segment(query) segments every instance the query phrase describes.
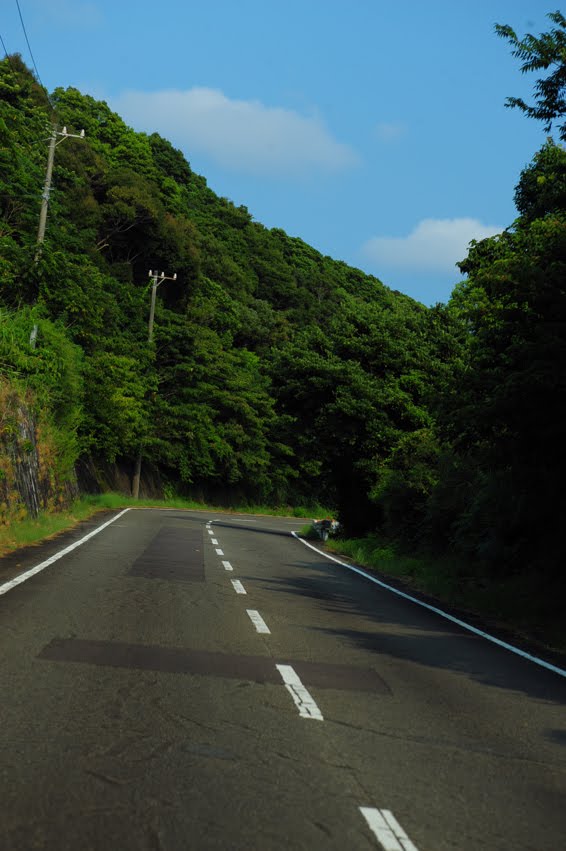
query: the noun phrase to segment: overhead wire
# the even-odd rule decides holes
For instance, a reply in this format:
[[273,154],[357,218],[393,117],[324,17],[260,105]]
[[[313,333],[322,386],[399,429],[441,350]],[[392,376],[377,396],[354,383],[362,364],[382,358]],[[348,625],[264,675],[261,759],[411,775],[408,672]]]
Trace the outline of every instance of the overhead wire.
[[12,56],[9,54],[5,43],[1,34],[0,35],[0,41],[4,50],[4,54],[5,54],[4,58],[7,59],[8,62],[11,68],[14,69],[14,65]]
[[22,14],[20,6],[19,0],[15,0],[21,24],[24,35],[30,55],[37,78],[41,86],[44,88],[33,54],[27,33]]

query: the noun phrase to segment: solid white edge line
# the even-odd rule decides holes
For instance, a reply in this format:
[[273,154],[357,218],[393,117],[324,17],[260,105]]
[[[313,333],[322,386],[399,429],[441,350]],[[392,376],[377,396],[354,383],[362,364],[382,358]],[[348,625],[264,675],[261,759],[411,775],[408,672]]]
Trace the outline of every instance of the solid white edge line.
[[3,595],[13,588],[26,581],[66,555],[96,535],[125,514],[131,508],[126,508],[115,516],[80,539],[39,564],[0,586],[0,595]]
[[271,634],[271,632],[267,625],[257,610],[246,610],[249,617],[255,627],[257,632],[265,634]]
[[319,708],[311,695],[303,684],[293,667],[289,665],[276,664],[276,667],[280,674],[286,687],[299,711],[299,716],[315,720],[324,720]]
[[328,559],[356,573],[377,585],[440,616],[464,629],[485,639],[525,659],[566,678],[566,670],[565,670],[489,634],[434,606],[416,598],[384,582],[355,566],[346,563],[320,550],[301,538],[297,532],[293,531],[290,534],[306,546]]
[[231,582],[236,592],[236,593],[241,594],[248,594],[247,593],[243,585],[240,580],[238,580],[232,579]]
[[384,851],[419,851],[409,838],[406,833],[389,810],[379,810],[378,808],[364,807],[359,807],[359,809]]
[[233,571],[233,568],[230,562],[228,561],[222,561],[222,564],[226,571]]

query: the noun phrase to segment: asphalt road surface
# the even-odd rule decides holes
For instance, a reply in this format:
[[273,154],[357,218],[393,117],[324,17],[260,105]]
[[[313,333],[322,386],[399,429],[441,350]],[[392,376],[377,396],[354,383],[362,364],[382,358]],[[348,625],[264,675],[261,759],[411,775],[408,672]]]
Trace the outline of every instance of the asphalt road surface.
[[[381,849],[392,851],[565,851],[566,839],[566,679],[510,653],[377,586],[306,547],[290,535],[303,521],[175,510],[132,510],[95,519],[67,536],[0,560],[0,848],[16,851],[131,851],[185,851],[189,849]],[[110,519],[104,529],[26,581],[13,585],[13,579]]]

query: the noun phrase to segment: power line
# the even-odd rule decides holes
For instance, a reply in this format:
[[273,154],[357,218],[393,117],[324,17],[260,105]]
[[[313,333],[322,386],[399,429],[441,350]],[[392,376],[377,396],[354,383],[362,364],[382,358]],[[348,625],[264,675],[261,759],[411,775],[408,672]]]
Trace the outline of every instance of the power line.
[[12,57],[8,52],[4,41],[1,35],[0,36],[0,41],[4,50],[5,55],[5,59],[7,59],[9,66],[13,69],[11,70],[15,70],[13,61]]
[[33,54],[28,37],[20,7],[19,0],[16,0],[16,4],[22,28],[33,65],[37,78],[41,86],[45,89],[41,80]]

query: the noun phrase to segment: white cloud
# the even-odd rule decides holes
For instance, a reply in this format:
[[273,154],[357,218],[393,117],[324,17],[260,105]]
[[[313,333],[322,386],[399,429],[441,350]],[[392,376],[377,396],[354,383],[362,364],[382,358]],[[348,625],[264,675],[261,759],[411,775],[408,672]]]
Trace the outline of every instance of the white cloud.
[[469,218],[435,219],[428,218],[421,221],[407,237],[373,237],[363,245],[362,252],[366,258],[377,265],[393,267],[401,269],[419,269],[423,271],[454,272],[455,264],[466,257],[469,243],[472,239],[479,240],[502,232],[505,228],[493,225],[486,225],[477,219]]
[[288,109],[267,106],[256,100],[229,99],[221,90],[200,87],[195,87],[188,90],[168,90],[149,93],[128,91],[111,100],[111,104],[133,127],[151,132],[156,131],[184,149],[190,160],[192,152],[205,153],[225,168],[256,175],[285,176],[305,173],[311,170],[335,171],[355,165],[359,159],[356,152],[349,146],[334,139],[319,116],[307,117]]
[[374,129],[374,133],[377,139],[384,142],[393,142],[405,135],[407,131],[406,125],[396,122],[379,122]]

